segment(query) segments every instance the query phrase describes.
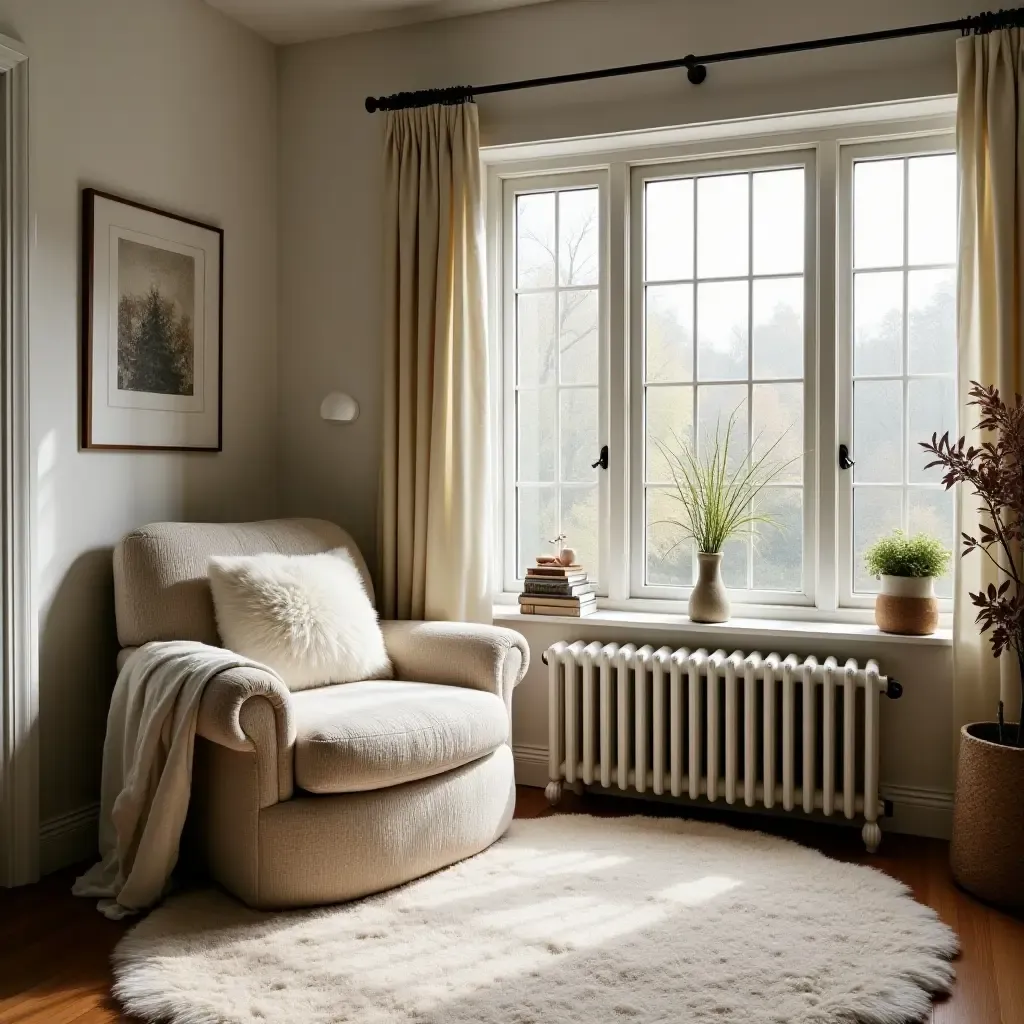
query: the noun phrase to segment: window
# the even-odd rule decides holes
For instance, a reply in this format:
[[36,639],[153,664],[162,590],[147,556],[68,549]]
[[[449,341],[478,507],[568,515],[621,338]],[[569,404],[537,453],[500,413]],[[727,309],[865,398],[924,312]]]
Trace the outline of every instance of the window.
[[602,265],[601,246],[600,184],[578,177],[558,179],[557,185],[509,193],[509,214],[511,250],[506,293],[509,318],[506,367],[512,382],[512,442],[507,453],[515,465],[514,496],[510,515],[515,524],[512,564],[518,579],[539,553],[552,551],[555,538],[567,535],[596,580],[599,575],[599,471],[595,466],[601,445],[599,387],[602,316],[599,298]]
[[[955,375],[956,168],[948,117],[933,117],[925,126],[879,127],[872,143],[844,141],[872,133],[828,126],[787,136],[788,149],[772,137],[569,156],[492,169],[492,255],[503,356],[504,576],[506,592],[518,591],[526,567],[564,533],[612,606],[673,607],[688,596],[696,576],[696,551],[679,526],[667,454],[687,443],[701,452],[731,424],[729,465],[743,466],[770,446],[784,468],[749,511],[771,518],[728,542],[722,570],[735,604],[765,609],[787,606],[799,616],[866,616],[876,583],[862,569],[864,547],[893,527],[932,532],[953,545],[953,505],[915,443],[956,426]],[[836,450],[845,443],[855,466],[840,470]],[[610,450],[607,470],[595,466],[604,445]]]
[[[843,376],[854,468],[844,475],[843,506],[851,520],[844,546],[852,544],[852,572],[843,589],[846,598],[876,592],[878,584],[863,568],[863,552],[878,536],[894,529],[932,533],[955,550],[953,493],[942,489],[940,471],[923,468],[928,460],[917,444],[934,433],[956,432],[956,159],[953,153],[906,154],[908,145],[887,145],[850,151],[844,170],[853,190],[843,234],[848,241],[840,255],[846,291],[843,331],[848,338]],[[951,597],[952,577],[936,580],[937,595]]]
[[635,168],[632,207],[643,212],[634,225],[637,240],[632,293],[635,309],[632,338],[638,357],[634,388],[636,416],[634,544],[645,553],[636,563],[632,589],[640,596],[676,597],[696,579],[696,548],[673,521],[680,517],[669,462],[681,445],[695,444],[698,454],[729,432],[729,466],[737,467],[767,446],[786,468],[763,494],[755,513],[769,513],[781,528],[761,526],[729,541],[724,551],[723,578],[731,590],[759,594],[766,601],[788,601],[810,589],[804,573],[804,433],[806,310],[810,298],[805,267],[808,246],[807,181],[813,181],[813,162],[807,153],[692,167]]

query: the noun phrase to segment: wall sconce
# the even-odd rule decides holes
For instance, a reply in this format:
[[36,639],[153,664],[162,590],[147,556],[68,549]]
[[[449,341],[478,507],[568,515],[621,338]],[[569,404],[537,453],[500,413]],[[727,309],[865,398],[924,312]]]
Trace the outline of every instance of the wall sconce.
[[359,414],[359,403],[345,392],[335,391],[328,394],[321,403],[320,414],[324,420],[346,423],[350,423],[356,420]]

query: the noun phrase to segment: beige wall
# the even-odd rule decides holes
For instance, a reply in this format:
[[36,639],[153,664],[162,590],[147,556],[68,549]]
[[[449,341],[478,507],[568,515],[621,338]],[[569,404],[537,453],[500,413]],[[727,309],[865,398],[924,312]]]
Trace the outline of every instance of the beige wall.
[[[287,511],[325,516],[347,525],[374,565],[380,433],[380,204],[382,117],[363,112],[364,96],[446,84],[490,82],[650,60],[959,17],[985,5],[961,0],[865,0],[850,4],[817,0],[621,0],[560,0],[552,4],[285,48],[279,57],[281,295],[280,346],[284,505]],[[705,86],[690,88],[682,73],[668,73],[482,98],[479,106],[485,145],[536,140],[952,93],[956,90],[953,34],[711,67]],[[884,712],[883,782],[947,794],[951,786],[950,650],[887,646],[877,652],[885,668],[907,683],[905,699]],[[527,630],[536,662],[516,701],[516,742],[546,744],[544,682],[537,655],[566,629],[531,625]],[[339,427],[318,420],[322,395],[337,387],[355,395],[364,412],[353,427]],[[678,643],[673,637],[632,636],[582,624],[572,635]],[[864,657],[874,651],[868,644],[829,645],[828,653]]]
[[[277,483],[276,290],[276,74],[273,48],[196,0],[0,0],[0,32],[22,40],[30,58],[30,159],[31,253],[30,358],[33,460],[37,474],[36,559],[40,636],[41,818],[45,821],[97,800],[101,748],[116,651],[112,605],[111,546],[126,530],[151,520],[252,518],[276,512]],[[78,450],[80,190],[89,185],[224,227],[224,452],[218,455],[122,454]]]

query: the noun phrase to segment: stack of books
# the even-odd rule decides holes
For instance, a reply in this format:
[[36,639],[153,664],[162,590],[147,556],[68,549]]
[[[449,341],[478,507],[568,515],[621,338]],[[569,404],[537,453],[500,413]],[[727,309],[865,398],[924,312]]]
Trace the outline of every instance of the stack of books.
[[524,591],[519,597],[520,611],[525,614],[575,616],[580,617],[590,614],[596,610],[596,597],[594,584],[589,581],[586,572],[580,564],[564,565],[552,563],[540,563],[528,570],[524,585]]

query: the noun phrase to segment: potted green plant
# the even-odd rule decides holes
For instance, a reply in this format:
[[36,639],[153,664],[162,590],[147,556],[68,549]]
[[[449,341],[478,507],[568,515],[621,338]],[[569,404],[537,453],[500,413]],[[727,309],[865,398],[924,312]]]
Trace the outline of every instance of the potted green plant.
[[934,632],[938,624],[938,604],[934,594],[934,579],[947,573],[952,553],[937,539],[924,533],[910,536],[899,529],[880,538],[865,551],[865,565],[869,573],[880,580],[881,586],[875,602],[875,621],[883,632],[905,635],[926,635]]
[[[1021,567],[1021,544],[1024,539],[1024,412],[1019,395],[1012,406],[1002,400],[997,389],[972,382],[968,404],[979,409],[978,428],[988,436],[980,445],[965,446],[965,437],[952,442],[947,433],[921,445],[934,459],[929,465],[944,468],[943,483],[948,490],[957,483],[970,487],[981,517],[975,531],[964,523],[961,554],[989,559],[1000,581],[969,595],[982,633],[989,633],[993,656],[1015,655],[1020,676],[1024,679],[1024,579]],[[996,721],[972,723],[962,727],[958,757],[951,853],[952,874],[959,884],[982,898],[1017,909],[1024,909],[1024,687],[1017,723],[1006,723],[1002,700],[998,704]]]
[[758,523],[779,527],[773,516],[756,510],[756,499],[762,490],[800,456],[784,461],[775,457],[785,433],[767,446],[755,445],[761,451],[756,455],[753,449],[740,459],[729,460],[733,431],[739,411],[738,407],[729,417],[724,429],[717,423],[714,435],[706,438],[697,451],[691,441],[672,434],[671,443],[655,441],[669,468],[673,486],[667,493],[679,506],[679,517],[657,521],[675,526],[682,532],[678,544],[691,539],[697,546],[698,578],[690,595],[688,609],[690,620],[700,623],[728,622],[731,612],[729,597],[721,575],[722,553],[726,542],[748,526]]

